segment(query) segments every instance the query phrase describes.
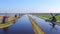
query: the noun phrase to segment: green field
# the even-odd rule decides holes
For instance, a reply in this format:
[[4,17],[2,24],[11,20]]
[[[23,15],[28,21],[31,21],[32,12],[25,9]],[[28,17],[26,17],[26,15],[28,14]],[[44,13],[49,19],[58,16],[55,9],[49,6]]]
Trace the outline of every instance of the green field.
[[[48,13],[39,13],[41,14],[38,13],[36,14],[32,14],[33,16],[37,16],[38,17],[46,20],[47,19],[51,18],[52,16]],[[59,22],[55,23],[58,25],[60,25],[60,21],[60,15],[59,15],[55,17],[57,20],[58,22],[59,20]]]
[[12,24],[16,19],[17,21],[17,18],[13,18],[13,19],[7,22],[8,23],[0,24],[0,28],[8,27],[8,26],[12,25]]
[[[31,14],[40,18],[43,17],[48,18],[53,17],[48,13],[39,13],[41,14],[37,13],[38,14]],[[60,15],[59,15],[55,17],[57,18],[56,19],[60,21]]]

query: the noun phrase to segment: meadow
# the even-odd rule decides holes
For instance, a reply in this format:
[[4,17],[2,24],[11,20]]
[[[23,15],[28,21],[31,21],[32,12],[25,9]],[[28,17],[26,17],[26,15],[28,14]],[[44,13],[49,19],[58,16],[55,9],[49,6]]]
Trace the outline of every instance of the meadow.
[[[40,18],[44,17],[47,18],[51,18],[52,17],[50,13],[38,13],[34,14],[31,14]],[[54,17],[56,18],[56,19],[60,21],[60,15],[58,15]],[[54,15],[55,15],[55,14],[54,13]]]

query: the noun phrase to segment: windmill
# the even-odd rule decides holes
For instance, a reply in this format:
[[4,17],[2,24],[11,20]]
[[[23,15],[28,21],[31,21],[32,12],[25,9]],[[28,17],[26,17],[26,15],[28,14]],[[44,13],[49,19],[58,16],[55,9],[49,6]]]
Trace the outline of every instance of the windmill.
[[[47,23],[47,21],[51,23],[52,23],[52,27],[55,27],[56,23],[58,23],[56,17],[56,16],[60,15],[60,14],[56,14],[50,13],[51,17],[50,18],[45,20]],[[60,25],[60,24],[56,24],[59,25]]]

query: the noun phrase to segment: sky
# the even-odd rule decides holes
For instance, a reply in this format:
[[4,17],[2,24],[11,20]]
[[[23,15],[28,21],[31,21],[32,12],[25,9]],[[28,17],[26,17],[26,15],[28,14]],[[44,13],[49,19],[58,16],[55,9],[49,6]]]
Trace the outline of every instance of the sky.
[[0,0],[0,13],[7,13],[5,12],[10,13],[60,13],[60,0]]

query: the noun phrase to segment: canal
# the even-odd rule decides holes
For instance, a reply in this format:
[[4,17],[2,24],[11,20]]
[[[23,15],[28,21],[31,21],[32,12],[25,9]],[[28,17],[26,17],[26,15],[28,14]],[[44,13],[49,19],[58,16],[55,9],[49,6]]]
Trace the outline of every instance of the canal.
[[35,16],[32,16],[32,17],[39,25],[46,34],[60,34],[60,26],[56,25],[55,28],[52,27],[49,22],[47,22],[43,19],[39,18]]
[[[25,15],[20,18],[14,23],[12,23],[14,24],[9,27],[2,29],[0,29],[0,34],[34,34],[32,27],[32,24],[31,24],[29,19],[27,15]],[[52,26],[48,24],[51,24],[48,22],[44,22],[46,21],[42,19],[35,16],[31,16],[39,25],[43,31],[47,34],[60,34],[60,26],[56,25],[55,29],[54,27],[53,29]]]
[[8,31],[6,31],[7,29],[6,30],[2,29],[0,29],[0,34],[34,34],[32,27],[32,26],[27,15],[25,15],[23,16],[16,21],[12,26],[8,27]]

